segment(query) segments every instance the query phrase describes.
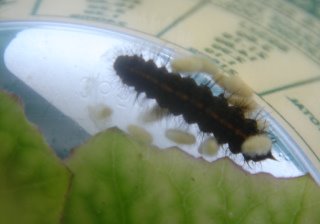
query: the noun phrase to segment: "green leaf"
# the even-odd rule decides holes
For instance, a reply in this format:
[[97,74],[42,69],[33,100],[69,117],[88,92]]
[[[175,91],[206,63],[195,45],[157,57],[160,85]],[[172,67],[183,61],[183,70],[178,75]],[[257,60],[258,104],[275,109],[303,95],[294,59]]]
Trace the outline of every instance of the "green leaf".
[[139,143],[116,129],[109,130],[94,137],[84,145],[75,150],[65,163],[73,173],[73,179],[65,167],[47,146],[39,132],[26,120],[20,106],[11,98],[4,94],[0,95],[0,223],[69,223],[211,223],[320,223],[320,215],[318,207],[320,203],[320,189],[309,176],[290,179],[278,179],[266,174],[251,175],[245,172],[228,159],[224,159],[211,163],[196,159],[176,149],[162,150],[151,148]]
[[27,122],[22,109],[18,104],[16,99],[0,92],[0,223],[12,224],[19,223],[30,223],[34,224],[39,223],[58,223],[61,216],[65,198],[68,188],[70,174],[66,168],[47,146],[39,132]]
[[95,137],[82,147],[76,150],[74,154],[67,162],[74,175],[70,193],[65,208],[63,223],[221,223],[320,223],[320,215],[318,208],[320,201],[320,189],[309,176],[292,179],[277,179],[267,174],[251,175],[243,171],[229,160],[225,159],[212,163],[190,157],[182,152],[174,149],[165,151],[146,147],[129,138],[119,131],[110,130]]

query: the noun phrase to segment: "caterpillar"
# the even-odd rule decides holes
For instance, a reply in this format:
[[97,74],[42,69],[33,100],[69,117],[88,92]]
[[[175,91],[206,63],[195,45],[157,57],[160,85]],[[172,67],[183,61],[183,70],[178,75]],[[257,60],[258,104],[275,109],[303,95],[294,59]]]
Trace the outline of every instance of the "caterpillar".
[[113,65],[115,72],[119,76],[123,83],[134,88],[137,94],[145,93],[147,98],[155,99],[160,107],[166,109],[175,116],[182,115],[185,121],[190,124],[196,123],[201,131],[208,134],[213,134],[216,140],[219,145],[227,144],[231,152],[235,154],[241,153],[246,161],[260,161],[269,158],[273,158],[271,151],[272,144],[265,131],[259,129],[257,121],[254,119],[245,117],[243,109],[238,106],[230,104],[223,94],[214,95],[206,84],[199,85],[190,77],[183,77],[178,73],[170,72],[164,67],[159,67],[151,60],[144,60],[143,56],[133,55],[122,55],[117,57]]

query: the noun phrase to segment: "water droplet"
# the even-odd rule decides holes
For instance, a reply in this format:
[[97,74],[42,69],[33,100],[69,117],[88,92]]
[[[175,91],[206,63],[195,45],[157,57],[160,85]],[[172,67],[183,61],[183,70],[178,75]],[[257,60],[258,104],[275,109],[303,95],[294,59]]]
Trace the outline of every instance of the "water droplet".
[[105,95],[109,93],[110,93],[111,89],[111,85],[112,86],[110,82],[106,81],[102,82],[99,86],[99,89],[100,93],[104,94]]

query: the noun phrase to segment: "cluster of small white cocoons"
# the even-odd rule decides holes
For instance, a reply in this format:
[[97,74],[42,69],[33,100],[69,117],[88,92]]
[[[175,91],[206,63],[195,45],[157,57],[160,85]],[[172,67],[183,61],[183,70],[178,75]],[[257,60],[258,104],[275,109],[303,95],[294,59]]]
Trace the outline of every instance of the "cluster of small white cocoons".
[[[253,91],[240,77],[236,75],[232,76],[228,76],[224,75],[222,71],[211,61],[207,58],[198,56],[188,56],[190,57],[177,58],[172,60],[171,65],[173,72],[200,72],[208,74],[217,84],[225,90],[228,95],[228,102],[233,105],[238,105],[246,108],[246,112],[249,114],[257,109],[257,104],[253,98]],[[250,157],[261,156],[266,155],[270,152],[272,145],[271,139],[265,134],[260,134],[258,135],[250,136],[242,145],[241,149],[242,153]],[[218,144],[213,144],[211,143],[209,148],[201,148],[201,154],[211,154],[215,151],[218,152]],[[210,141],[214,141],[212,138]],[[208,152],[204,151],[208,150]]]
[[174,72],[202,72],[210,75],[217,84],[228,92],[239,97],[242,97],[247,100],[253,96],[253,92],[251,88],[245,83],[243,81],[239,76],[226,76],[218,69],[216,65],[212,63],[209,59],[203,57],[193,56],[175,59],[171,62],[171,66]]

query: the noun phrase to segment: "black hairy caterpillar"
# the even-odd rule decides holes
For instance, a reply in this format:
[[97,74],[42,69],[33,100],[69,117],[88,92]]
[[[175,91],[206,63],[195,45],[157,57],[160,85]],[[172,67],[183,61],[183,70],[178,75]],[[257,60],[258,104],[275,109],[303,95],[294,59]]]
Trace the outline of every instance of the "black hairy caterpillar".
[[[227,143],[231,152],[235,154],[242,153],[246,161],[260,161],[269,158],[273,158],[271,151],[271,146],[263,130],[259,130],[256,119],[246,118],[242,109],[235,105],[230,105],[222,93],[217,96],[213,95],[210,89],[207,85],[197,85],[195,81],[189,77],[183,77],[177,73],[171,73],[164,67],[158,68],[156,64],[151,60],[145,61],[141,56],[135,55],[131,56],[125,55],[117,57],[114,63],[114,69],[124,84],[134,87],[138,94],[144,92],[148,98],[152,98],[156,100],[160,107],[165,108],[174,115],[182,115],[187,123],[197,123],[201,131],[205,133],[213,133],[218,143],[223,144]],[[254,151],[257,146],[261,142],[267,142],[267,146],[262,146],[264,149],[259,152]]]

